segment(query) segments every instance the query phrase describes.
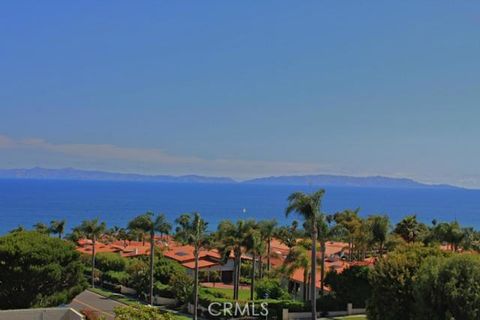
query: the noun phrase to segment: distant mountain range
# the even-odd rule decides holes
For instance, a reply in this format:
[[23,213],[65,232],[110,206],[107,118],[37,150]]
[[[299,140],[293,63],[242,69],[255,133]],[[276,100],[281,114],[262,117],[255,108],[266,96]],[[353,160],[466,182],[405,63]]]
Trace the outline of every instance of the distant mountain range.
[[0,179],[38,179],[61,180],[72,180],[117,181],[134,181],[180,183],[236,183],[236,181],[230,178],[218,177],[209,177],[194,175],[177,176],[163,175],[147,175],[124,173],[116,173],[100,171],[81,170],[72,168],[54,169],[49,169],[36,167],[29,169],[0,169]]
[[232,184],[236,183],[249,184],[276,185],[321,186],[375,187],[392,188],[457,188],[450,185],[434,185],[421,183],[408,178],[394,178],[378,176],[366,177],[358,177],[334,175],[314,175],[292,176],[280,176],[256,178],[240,182],[228,177],[210,177],[195,175],[174,176],[168,175],[148,175],[124,173],[118,173],[99,171],[81,170],[72,168],[54,169],[49,169],[37,167],[29,169],[0,169],[0,179],[34,179],[57,180],[82,180],[105,181],[133,181],[156,182],[181,183],[213,183],[224,184],[228,183]]
[[421,183],[411,179],[403,178],[393,178],[380,176],[362,177],[331,175],[304,175],[302,176],[281,176],[258,178],[246,181],[247,183],[273,185],[305,185],[332,186],[365,187],[403,188],[458,188],[450,185],[434,185]]

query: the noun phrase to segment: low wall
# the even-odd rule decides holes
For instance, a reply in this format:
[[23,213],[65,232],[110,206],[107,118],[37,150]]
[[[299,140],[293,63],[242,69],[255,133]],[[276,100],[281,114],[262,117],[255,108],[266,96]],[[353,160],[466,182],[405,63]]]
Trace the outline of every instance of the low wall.
[[[352,304],[348,304],[346,310],[338,311],[330,311],[324,315],[330,317],[335,317],[351,315],[365,314],[366,313],[366,309],[362,308],[354,308],[353,309]],[[282,320],[293,320],[310,319],[311,317],[311,312],[288,312],[288,309],[284,309],[283,312]],[[320,313],[318,313],[318,317],[320,317]]]
[[0,311],[0,320],[85,320],[85,317],[76,311],[72,309],[68,308],[40,308],[36,309],[28,309],[8,310]]
[[133,289],[122,285],[120,287],[120,293],[130,295],[135,295],[137,294],[136,290]]
[[175,299],[171,298],[167,298],[159,296],[154,296],[154,304],[163,306],[168,305],[175,305],[179,302]]

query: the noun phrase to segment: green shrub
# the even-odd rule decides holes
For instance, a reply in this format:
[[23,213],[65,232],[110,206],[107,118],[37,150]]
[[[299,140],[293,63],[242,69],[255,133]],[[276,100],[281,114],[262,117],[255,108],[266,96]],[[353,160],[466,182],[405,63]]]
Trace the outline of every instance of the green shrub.
[[87,287],[83,274],[83,265],[80,260],[80,256],[73,245],[65,241],[39,233],[22,231],[11,233],[0,238],[0,309],[7,309],[56,306],[68,302]]
[[126,266],[127,262],[126,258],[123,257],[116,253],[98,253],[96,256],[96,265],[95,263],[96,268],[97,268],[103,272],[112,271],[125,271]]
[[168,312],[162,311],[157,308],[148,306],[140,305],[134,306],[126,306],[116,307],[114,311],[116,320],[175,320],[175,316]]
[[371,287],[368,279],[369,271],[369,267],[359,266],[353,266],[346,269],[341,273],[337,273],[336,271],[328,272],[325,279],[325,284],[333,290],[334,296],[331,295],[327,300],[333,297],[337,300],[339,305],[343,305],[342,309],[344,309],[347,303],[352,303],[355,308],[364,308],[366,301],[370,298],[371,292]]
[[130,276],[127,272],[123,271],[107,271],[102,274],[102,280],[108,282],[115,284],[121,285],[125,285],[129,284]]
[[174,296],[179,302],[183,304],[190,300],[192,295],[193,287],[193,280],[188,276],[185,273],[173,274],[171,278],[169,284],[172,290]]
[[428,257],[440,256],[445,255],[437,248],[424,247],[416,244],[414,245],[407,245],[399,247],[385,258],[379,260],[369,274],[369,281],[372,287],[372,293],[369,301],[367,307],[368,318],[372,320],[391,320],[414,319],[417,302],[414,296],[414,287],[416,274],[420,267],[422,262]]
[[171,286],[169,285],[163,284],[159,282],[156,282],[154,285],[154,295],[157,295],[161,297],[168,298],[175,298],[175,295],[173,290]]
[[261,298],[276,299],[289,299],[289,294],[281,286],[279,280],[273,279],[268,279],[268,278],[259,281],[256,286],[255,290],[257,297]]
[[147,262],[142,259],[135,258],[130,261],[127,267],[126,271],[129,275],[129,279],[127,285],[129,287],[135,289],[140,297],[144,297],[147,294],[149,286],[149,266]]
[[162,255],[159,255],[155,260],[155,279],[160,282],[167,285],[170,281],[172,276],[176,274],[181,274],[186,275],[186,269],[177,262],[170,259],[166,258]]
[[317,311],[323,311],[321,312],[332,311],[341,311],[346,310],[347,306],[347,302],[346,302],[342,299],[338,298],[334,293],[327,293],[317,299],[316,306],[317,304]]
[[480,310],[478,306],[480,305],[480,257],[476,255],[464,254],[457,254],[447,258],[437,257],[428,258],[424,261],[416,276],[416,280],[414,286],[417,305],[417,319],[480,319]]

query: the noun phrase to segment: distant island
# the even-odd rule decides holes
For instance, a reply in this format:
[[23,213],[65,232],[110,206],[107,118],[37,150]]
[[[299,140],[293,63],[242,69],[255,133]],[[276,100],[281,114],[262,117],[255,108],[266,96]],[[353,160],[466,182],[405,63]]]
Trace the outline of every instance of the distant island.
[[37,167],[29,169],[0,169],[0,179],[37,179],[60,180],[82,180],[105,181],[135,181],[154,182],[177,183],[236,183],[236,181],[230,178],[216,177],[209,177],[194,175],[175,176],[165,175],[147,175],[128,173],[119,173],[99,171],[81,170],[72,168],[54,169],[49,169]]
[[121,173],[87,170],[82,170],[73,168],[51,169],[37,167],[28,169],[0,169],[0,179],[73,180],[108,181],[127,181],[150,182],[177,183],[204,183],[227,184],[246,184],[279,185],[318,186],[361,187],[404,188],[459,188],[451,185],[437,185],[421,183],[411,179],[403,178],[395,178],[379,176],[361,177],[334,175],[310,175],[288,176],[277,176],[256,178],[243,181],[238,181],[228,177],[212,177],[197,175],[185,175],[181,176],[165,175],[146,175],[130,173]]
[[252,179],[244,182],[245,183],[272,185],[301,185],[324,186],[360,187],[371,187],[394,188],[458,188],[460,187],[442,184],[424,184],[408,178],[395,178],[379,176],[359,177],[335,175],[304,175],[300,176],[276,176]]

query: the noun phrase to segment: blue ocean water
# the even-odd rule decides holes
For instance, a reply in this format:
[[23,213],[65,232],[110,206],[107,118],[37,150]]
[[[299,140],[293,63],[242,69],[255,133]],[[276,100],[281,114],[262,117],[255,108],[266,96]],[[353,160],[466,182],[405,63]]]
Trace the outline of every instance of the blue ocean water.
[[[285,218],[284,210],[287,203],[286,198],[292,191],[313,191],[313,187],[254,185],[240,184],[174,184],[138,182],[75,181],[33,180],[0,180],[0,235],[21,225],[28,228],[37,222],[49,223],[52,219],[67,219],[67,229],[79,224],[83,219],[99,218],[109,225],[125,226],[131,218],[148,210],[165,213],[172,221],[181,213],[199,211],[209,223],[211,229],[215,229],[217,223],[223,219],[234,219],[244,218],[267,219],[275,218],[281,223],[286,223],[297,217]],[[360,207],[362,216],[373,214],[388,214],[394,224],[405,215],[415,213],[423,222],[430,223],[434,218],[440,221],[458,220],[462,225],[480,228],[480,190],[424,188],[418,189],[327,187],[322,211],[332,213],[348,208]]]

